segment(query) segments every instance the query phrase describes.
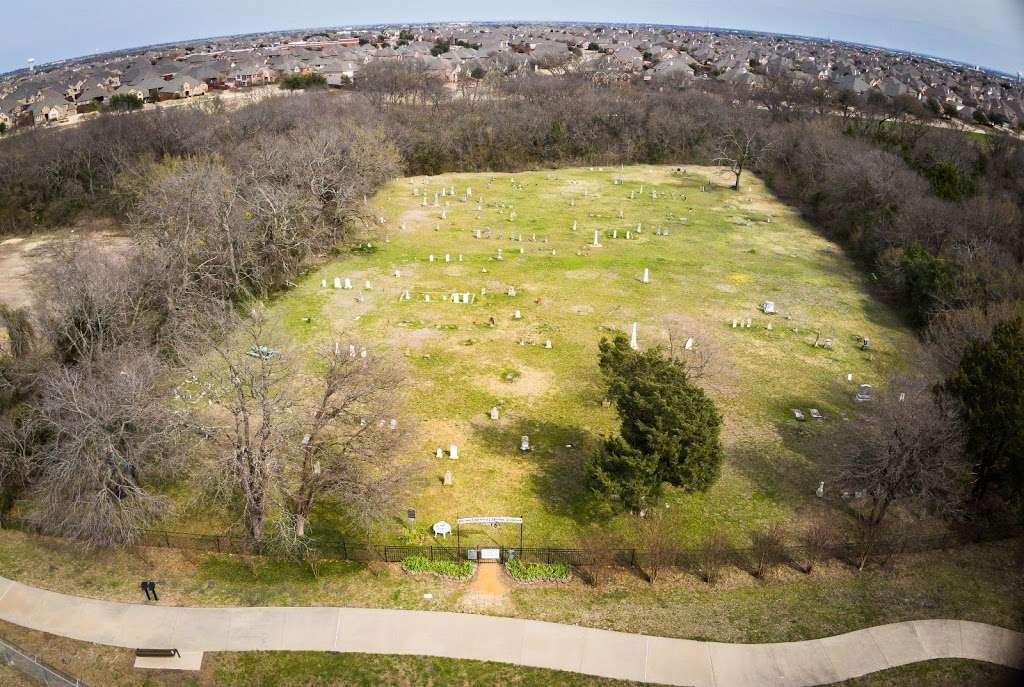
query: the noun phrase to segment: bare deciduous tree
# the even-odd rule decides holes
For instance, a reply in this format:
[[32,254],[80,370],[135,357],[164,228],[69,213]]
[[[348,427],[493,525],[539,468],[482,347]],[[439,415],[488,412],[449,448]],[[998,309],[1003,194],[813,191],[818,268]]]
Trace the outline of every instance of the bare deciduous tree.
[[815,522],[800,533],[799,540],[803,550],[804,572],[810,574],[817,564],[828,558],[836,541],[836,533],[830,524],[826,522]]
[[31,413],[32,428],[47,438],[32,454],[32,499],[29,517],[46,531],[97,545],[130,544],[148,524],[161,515],[167,501],[145,488],[145,478],[166,476],[175,463],[172,450],[176,425],[169,416],[159,382],[162,366],[150,355],[120,351],[95,355],[76,367],[54,366],[46,372]]
[[757,117],[747,113],[739,112],[727,121],[715,138],[715,151],[713,160],[716,164],[727,166],[735,178],[732,188],[739,191],[742,172],[755,166],[766,156],[772,146],[767,137],[766,127]]
[[293,375],[284,355],[269,348],[263,319],[257,312],[252,319],[239,323],[242,333],[236,336],[212,337],[207,342],[213,353],[213,362],[201,357],[189,362],[198,387],[197,393],[188,399],[195,401],[205,398],[220,411],[212,417],[203,414],[197,418],[202,434],[213,442],[217,459],[210,474],[212,492],[218,496],[235,497],[241,502],[241,519],[251,540],[259,545],[264,542],[266,521],[274,513],[274,501],[289,441],[294,433],[293,402],[290,386]]
[[786,552],[783,529],[776,523],[757,529],[751,533],[751,551],[754,577],[763,578],[771,567],[786,562]]
[[698,554],[698,563],[702,577],[709,584],[716,584],[721,574],[722,568],[730,562],[735,556],[735,549],[725,534],[720,531],[714,531],[702,541]]
[[318,498],[334,497],[352,520],[368,525],[386,513],[416,470],[416,465],[396,456],[409,430],[409,422],[398,414],[400,369],[377,356],[350,355],[348,349],[329,352],[320,362],[316,371],[304,376],[299,354],[271,349],[272,337],[258,311],[251,319],[233,325],[237,333],[209,342],[217,358],[213,364],[201,359],[192,364],[199,391],[191,400],[208,399],[220,412],[196,412],[197,428],[215,443],[217,458],[212,475],[213,494],[234,496],[241,504],[241,518],[251,540],[259,546],[271,542],[291,550],[303,548],[310,515]]
[[664,515],[661,509],[655,509],[648,517],[638,519],[636,523],[640,549],[644,554],[643,558],[644,570],[649,580],[653,584],[663,568],[673,565],[679,553],[679,546],[675,531],[669,518]]
[[[719,347],[711,332],[699,324],[671,317],[665,317],[664,324],[668,340],[668,355],[683,364],[689,378],[695,380],[713,376],[719,371]],[[692,338],[691,346],[687,349],[687,344]]]
[[875,526],[881,524],[891,506],[898,502],[910,509],[946,515],[954,513],[960,505],[969,477],[967,465],[963,458],[963,433],[955,413],[925,380],[898,378],[890,379],[886,388],[875,391],[873,400],[862,404],[860,413],[847,424],[839,426],[833,436],[835,483],[850,495],[863,494],[871,506],[863,516],[866,525]]
[[402,370],[380,356],[366,356],[336,349],[323,354],[318,372],[309,379],[308,388],[316,389],[316,394],[303,410],[301,448],[286,470],[284,485],[288,510],[294,518],[296,536],[303,537],[315,501],[322,496],[330,496],[339,500],[354,519],[368,526],[394,506],[396,497],[403,493],[417,467],[412,461],[396,459],[398,452],[410,434],[410,421],[400,415],[398,387],[403,377]]

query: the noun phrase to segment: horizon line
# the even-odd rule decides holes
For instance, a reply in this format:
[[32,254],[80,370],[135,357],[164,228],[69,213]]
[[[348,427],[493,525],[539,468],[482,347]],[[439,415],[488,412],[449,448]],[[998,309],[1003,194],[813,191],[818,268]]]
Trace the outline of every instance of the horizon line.
[[[779,37],[804,41],[827,42],[912,56],[1012,79],[1020,79],[1021,72],[1012,74],[1001,69],[911,50],[824,36],[785,33],[765,30],[704,25],[670,24],[634,21],[622,22],[583,20],[502,19],[498,20],[457,20],[371,23],[298,27],[202,36],[114,49],[61,58],[35,64],[36,71],[66,63],[74,63],[91,58],[143,51],[204,41],[316,30],[361,30],[377,28],[456,25],[500,26],[509,25],[555,25],[617,27],[644,27],[677,29],[701,32],[725,32]],[[30,69],[27,65],[0,73],[1,79]]]

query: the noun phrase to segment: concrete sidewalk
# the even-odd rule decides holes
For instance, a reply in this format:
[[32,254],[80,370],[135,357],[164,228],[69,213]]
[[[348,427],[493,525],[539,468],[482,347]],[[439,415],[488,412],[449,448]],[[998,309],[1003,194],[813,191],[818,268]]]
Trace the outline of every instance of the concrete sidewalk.
[[798,686],[826,684],[909,663],[938,658],[962,658],[980,660],[1024,670],[1024,634],[985,624],[954,620],[924,620],[890,624],[816,640],[769,644],[729,644],[647,636],[521,619],[441,612],[319,607],[192,608],[124,604],[64,595],[30,587],[0,577],[0,620],[78,640],[130,648],[176,648],[183,652],[274,650],[300,650],[419,655],[495,661],[628,680],[703,687]]

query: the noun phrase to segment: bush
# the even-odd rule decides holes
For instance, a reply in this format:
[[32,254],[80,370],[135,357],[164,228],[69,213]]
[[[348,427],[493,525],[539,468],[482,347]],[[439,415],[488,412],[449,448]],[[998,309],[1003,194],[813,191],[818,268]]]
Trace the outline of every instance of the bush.
[[462,561],[440,560],[431,560],[421,555],[413,555],[405,558],[402,562],[402,568],[411,574],[430,573],[449,578],[467,578],[472,576],[474,568],[473,563],[467,560]]
[[308,89],[325,88],[327,84],[325,77],[319,74],[299,74],[282,77],[279,82],[280,88],[287,90],[301,90]]
[[776,524],[751,532],[751,549],[753,569],[753,575],[762,579],[770,568],[785,561],[787,556],[781,529]]
[[129,111],[142,109],[144,104],[142,99],[133,93],[116,93],[109,99],[109,108],[114,111]]
[[525,563],[517,558],[507,561],[505,568],[509,575],[516,580],[530,582],[553,580],[563,580],[568,579],[571,573],[571,567],[565,562],[547,563]]

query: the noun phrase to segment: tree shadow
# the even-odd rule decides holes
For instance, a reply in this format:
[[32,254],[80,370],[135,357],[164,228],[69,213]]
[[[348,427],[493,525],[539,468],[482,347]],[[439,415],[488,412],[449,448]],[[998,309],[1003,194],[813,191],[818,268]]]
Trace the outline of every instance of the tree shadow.
[[[753,443],[733,447],[730,452],[733,465],[769,498],[791,505],[799,510],[821,502],[816,499],[815,492],[821,480],[827,483],[830,454],[829,434],[842,430],[854,391],[852,387],[848,390],[840,383],[821,390],[821,394],[813,398],[803,395],[791,395],[773,398],[768,403],[769,422],[782,445],[776,442]],[[823,419],[813,419],[810,410],[815,409],[821,413]],[[795,416],[794,409],[799,409],[805,418],[801,421]]]
[[[539,469],[529,476],[529,488],[539,497],[550,512],[571,518],[580,525],[606,520],[610,515],[605,504],[593,496],[587,487],[585,474],[587,462],[599,445],[600,438],[592,433],[575,426],[529,418],[518,418],[475,427],[474,432],[476,440],[493,452],[514,461],[529,461]],[[522,436],[529,436],[530,451],[525,452],[519,450]]]

